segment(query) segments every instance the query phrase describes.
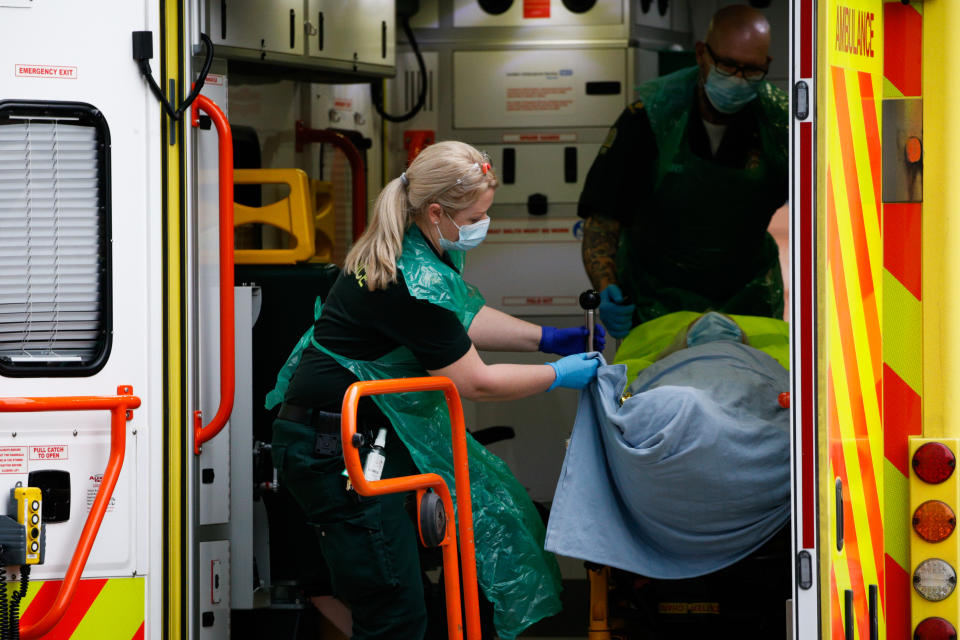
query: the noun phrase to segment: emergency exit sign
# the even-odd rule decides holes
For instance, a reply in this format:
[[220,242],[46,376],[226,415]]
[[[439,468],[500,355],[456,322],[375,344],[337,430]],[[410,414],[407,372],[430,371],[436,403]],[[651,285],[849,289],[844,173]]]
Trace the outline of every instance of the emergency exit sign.
[[15,72],[17,77],[45,78],[52,79],[76,79],[78,71],[76,66],[41,65],[29,64],[15,64]]

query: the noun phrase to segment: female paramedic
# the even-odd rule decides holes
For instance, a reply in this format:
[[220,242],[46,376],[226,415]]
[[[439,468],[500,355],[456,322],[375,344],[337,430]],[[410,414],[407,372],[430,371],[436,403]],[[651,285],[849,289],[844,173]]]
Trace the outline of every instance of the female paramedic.
[[[352,491],[343,472],[339,411],[346,388],[355,381],[429,375],[449,376],[464,398],[481,401],[514,400],[560,387],[582,389],[595,377],[600,360],[583,352],[587,328],[558,329],[533,325],[486,306],[479,292],[460,277],[465,252],[484,240],[497,181],[486,156],[467,144],[447,140],[425,148],[400,177],[389,182],[378,197],[370,226],[348,253],[343,270],[321,305],[318,301],[315,322],[285,366],[278,388],[289,378],[274,429],[272,453],[281,480],[304,509],[316,532],[335,596],[350,606],[354,639],[416,640],[425,636],[427,619],[415,526],[404,507],[405,495],[364,498]],[[543,525],[529,498],[503,463],[470,438],[469,450],[479,582],[494,608],[494,620],[500,637],[511,638],[537,620],[559,611],[559,574],[554,558],[543,550]],[[358,411],[358,429],[383,443],[386,458],[382,478],[432,471],[441,474],[453,490],[449,421],[441,393],[409,393],[362,398]],[[477,351],[540,351],[566,357],[543,365],[485,364]]]

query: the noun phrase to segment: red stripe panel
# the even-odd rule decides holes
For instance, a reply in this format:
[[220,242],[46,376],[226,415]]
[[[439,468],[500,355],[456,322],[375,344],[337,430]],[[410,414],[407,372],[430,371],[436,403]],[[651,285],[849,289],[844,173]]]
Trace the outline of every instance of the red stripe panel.
[[882,181],[880,130],[877,118],[877,107],[873,89],[873,77],[870,73],[861,71],[858,75],[861,97],[861,102],[874,192],[874,200],[876,207],[879,225],[882,230],[883,221],[881,217]]
[[[881,333],[878,306],[874,288],[873,273],[866,235],[864,214],[860,197],[860,185],[854,154],[854,144],[849,111],[844,69],[837,67],[831,67],[837,113],[838,131],[841,147],[847,151],[842,154],[845,188],[849,209],[853,240],[853,250],[860,287],[862,308],[865,316],[866,329],[873,363],[878,365],[882,360]],[[879,367],[872,372],[876,383],[880,378],[881,372]],[[882,404],[882,397],[877,397],[878,404]]]
[[[850,311],[851,305],[846,295],[847,290],[843,275],[843,262],[841,256],[832,191],[831,171],[827,172],[827,203],[828,213],[827,244],[838,319],[843,362],[831,365],[840,365],[846,373],[854,439],[847,442],[846,446],[854,447],[857,457],[857,465],[863,488],[864,507],[868,520],[868,531],[864,533],[871,538],[874,556],[873,563],[879,573],[883,565],[883,525],[877,479],[870,448],[870,441],[863,397],[863,391],[859,386],[859,364],[853,340],[853,324]],[[831,369],[831,394],[835,393],[833,386],[833,374]]]
[[898,3],[889,2],[884,4],[884,76],[891,81],[904,96],[913,97],[921,97],[922,85],[922,16],[911,6]]
[[801,434],[803,503],[802,508],[803,548],[812,549],[815,544],[817,496],[815,489],[815,467],[817,456],[815,437],[815,410],[813,400],[817,389],[814,332],[816,314],[814,295],[815,290],[813,249],[815,242],[815,223],[812,204],[813,182],[813,128],[811,122],[800,122],[801,140],[800,213],[802,218],[800,226],[800,309],[795,313],[802,314],[800,355],[803,374],[800,392],[802,415]]
[[885,363],[883,367],[884,385],[884,436],[885,442],[884,455],[904,476],[909,477],[908,436],[922,434],[922,398]]
[[801,32],[800,36],[801,56],[801,78],[812,78],[813,46],[813,22],[814,4],[813,0],[801,0],[800,12],[801,12],[800,26]]
[[884,205],[884,265],[918,300],[922,300],[921,248],[922,244],[922,203],[889,203]]
[[134,635],[131,640],[144,640],[145,634],[145,620],[140,626]]
[[887,639],[899,638],[906,639],[912,637],[910,631],[910,578],[908,573],[888,555],[885,557],[887,605],[884,610],[886,614]]
[[[74,596],[61,620],[53,627],[51,631],[43,636],[43,640],[68,640],[76,629],[106,583],[106,579],[79,580]],[[41,619],[50,609],[61,585],[61,581],[48,581],[43,583],[40,589],[21,618],[21,628],[33,624]]]

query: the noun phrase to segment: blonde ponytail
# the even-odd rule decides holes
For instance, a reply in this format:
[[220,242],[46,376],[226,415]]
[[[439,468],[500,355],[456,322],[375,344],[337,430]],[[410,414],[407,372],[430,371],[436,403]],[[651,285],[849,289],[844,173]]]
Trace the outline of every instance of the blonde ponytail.
[[374,207],[374,214],[368,227],[346,255],[344,269],[347,274],[364,272],[368,286],[371,290],[384,289],[388,283],[396,281],[397,259],[401,252],[403,237],[410,223],[406,190],[400,179],[398,178],[389,182],[380,193]]
[[435,203],[452,212],[460,211],[470,206],[488,189],[497,187],[498,183],[487,156],[469,145],[454,141],[442,141],[427,147],[416,157],[401,178],[394,179],[385,186],[376,201],[370,225],[347,254],[344,266],[345,273],[365,274],[367,286],[372,290],[383,289],[390,283],[397,281],[397,260],[401,254],[404,235],[417,216],[424,215],[430,204]]

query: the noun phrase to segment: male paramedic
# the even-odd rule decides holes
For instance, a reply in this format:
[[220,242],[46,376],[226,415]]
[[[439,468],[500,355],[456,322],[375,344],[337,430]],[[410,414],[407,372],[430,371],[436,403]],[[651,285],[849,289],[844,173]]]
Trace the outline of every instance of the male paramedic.
[[638,100],[625,109],[609,132],[589,172],[578,204],[578,215],[586,219],[582,247],[584,266],[595,288],[601,292],[600,318],[611,335],[623,338],[635,325],[676,310],[709,311],[782,318],[784,297],[777,245],[766,229],[775,210],[786,202],[788,185],[788,102],[785,94],[764,80],[769,70],[770,24],[760,12],[743,4],[724,7],[713,16],[704,40],[695,44],[697,64],[638,86]]

